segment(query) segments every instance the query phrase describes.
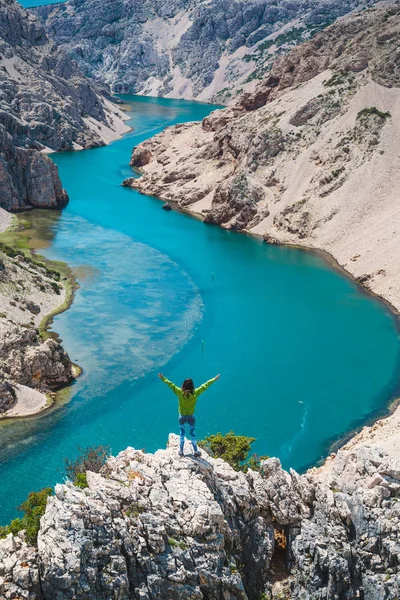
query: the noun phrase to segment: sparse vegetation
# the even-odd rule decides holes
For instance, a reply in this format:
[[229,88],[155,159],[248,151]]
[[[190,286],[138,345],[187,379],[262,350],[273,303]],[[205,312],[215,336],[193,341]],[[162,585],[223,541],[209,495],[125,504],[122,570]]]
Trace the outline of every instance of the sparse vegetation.
[[26,540],[29,545],[37,545],[37,538],[40,526],[40,520],[46,509],[47,499],[52,493],[52,488],[45,488],[37,492],[32,492],[29,494],[27,500],[17,509],[25,513],[23,517],[15,519],[8,525],[0,528],[0,537],[4,538],[10,533],[17,535],[20,531],[25,530],[26,534]]
[[377,107],[373,106],[374,107],[365,108],[358,113],[357,115],[357,119],[361,119],[366,118],[370,116],[376,116],[384,120],[391,117],[391,113],[389,112],[384,112],[380,111]]
[[136,518],[145,511],[144,510],[144,509],[138,505],[135,505],[135,506],[127,508],[125,511],[125,516],[127,516],[129,518]]
[[325,87],[331,87],[335,86],[342,85],[353,79],[353,75],[352,77],[349,72],[342,70],[339,71],[334,73],[333,74],[330,79],[327,80],[323,83]]
[[333,171],[332,171],[331,175],[334,179],[338,177],[345,169],[344,167],[341,167],[337,169]]
[[255,454],[250,455],[251,447],[256,438],[246,436],[236,435],[232,430],[228,434],[223,434],[219,433],[208,436],[203,440],[199,442],[199,445],[215,458],[221,458],[227,462],[237,471],[241,471],[245,472],[250,468],[254,470],[259,470],[261,460],[266,459],[268,456],[259,456]]
[[181,550],[185,550],[186,548],[186,544],[182,541],[177,540],[173,538],[169,537],[168,540],[169,545],[173,548],[180,548]]
[[78,457],[72,460],[68,458],[65,459],[65,470],[67,477],[81,488],[83,486],[75,482],[85,483],[81,475],[85,475],[86,486],[87,488],[86,472],[90,471],[98,473],[104,465],[110,453],[110,448],[107,446],[94,446],[87,448],[78,448],[79,453]]

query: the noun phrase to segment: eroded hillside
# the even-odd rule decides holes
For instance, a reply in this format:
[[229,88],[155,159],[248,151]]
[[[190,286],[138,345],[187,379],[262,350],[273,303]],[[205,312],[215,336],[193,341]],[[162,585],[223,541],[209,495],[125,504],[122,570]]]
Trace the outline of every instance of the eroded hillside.
[[254,92],[243,94],[237,103],[223,110],[214,112],[201,123],[175,126],[134,149],[131,164],[142,169],[143,177],[123,182],[143,192],[173,201],[180,207],[203,216],[205,220],[232,229],[242,229],[265,236],[268,241],[291,243],[327,250],[364,284],[388,299],[396,306],[400,307],[400,283],[397,266],[400,253],[400,144],[400,5],[392,4],[362,12],[343,19],[275,62],[270,73]]
[[241,88],[262,77],[269,68],[273,55],[307,38],[340,16],[374,3],[374,0],[296,0],[292,1],[248,0],[110,0],[105,2],[97,0],[71,0],[65,4],[40,7],[38,11],[50,36],[77,62],[86,74],[109,84],[117,92],[157,95],[200,100],[228,101]]

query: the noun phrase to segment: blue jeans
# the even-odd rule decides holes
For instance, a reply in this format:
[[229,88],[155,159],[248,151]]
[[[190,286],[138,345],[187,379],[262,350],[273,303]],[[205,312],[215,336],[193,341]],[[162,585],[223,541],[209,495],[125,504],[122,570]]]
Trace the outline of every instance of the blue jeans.
[[185,424],[187,423],[189,426],[189,430],[193,451],[196,452],[198,451],[196,440],[195,429],[195,419],[194,415],[182,415],[179,417],[180,435],[180,452],[183,453],[185,437]]

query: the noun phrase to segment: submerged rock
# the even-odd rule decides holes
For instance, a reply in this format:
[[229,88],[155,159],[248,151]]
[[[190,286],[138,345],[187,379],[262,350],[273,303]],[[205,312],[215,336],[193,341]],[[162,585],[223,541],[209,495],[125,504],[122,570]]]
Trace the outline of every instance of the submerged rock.
[[163,210],[167,211],[171,211],[172,209],[171,203],[167,202],[163,204],[163,207],[162,205]]

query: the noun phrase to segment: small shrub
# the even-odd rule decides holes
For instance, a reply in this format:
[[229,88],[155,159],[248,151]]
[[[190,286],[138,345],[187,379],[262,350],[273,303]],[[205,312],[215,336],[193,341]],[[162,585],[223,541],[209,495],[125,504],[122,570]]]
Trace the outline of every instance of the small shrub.
[[391,117],[391,113],[389,112],[383,112],[378,109],[374,106],[374,107],[365,108],[358,113],[357,118],[358,119],[360,119],[371,116],[377,116],[382,119],[385,120]]
[[339,177],[340,174],[345,170],[344,167],[341,167],[331,172],[331,177],[335,179],[335,178]]
[[47,499],[52,493],[52,488],[45,488],[37,492],[32,492],[29,494],[27,500],[17,509],[25,513],[23,517],[15,519],[8,526],[0,527],[0,537],[6,537],[9,533],[13,533],[15,536],[20,530],[25,530],[26,534],[26,540],[29,545],[36,545],[40,524],[40,520],[46,510]]
[[181,548],[179,549],[184,550],[186,549],[186,545],[183,541],[175,540],[174,538],[170,538],[169,536],[168,541],[169,545],[173,548]]
[[344,84],[349,76],[348,72],[342,70],[334,73],[333,74],[330,79],[326,80],[323,84],[325,87],[331,87]]
[[107,446],[92,446],[94,447],[84,448],[78,447],[79,454],[77,458],[73,460],[66,458],[65,461],[65,471],[68,478],[73,482],[77,481],[79,476],[86,473],[87,470],[98,473],[104,465],[110,453],[110,448]]
[[50,285],[54,291],[57,295],[60,295],[60,287],[56,282],[52,281],[51,280]]
[[261,460],[268,457],[260,457],[254,454],[249,456],[252,444],[255,440],[255,438],[237,435],[231,431],[226,434],[219,433],[208,436],[203,440],[199,442],[199,445],[215,458],[221,458],[227,462],[237,471],[241,471],[245,472],[250,468],[257,470],[259,469]]
[[88,487],[87,477],[86,473],[79,473],[76,478],[73,485],[81,489],[84,489]]
[[140,514],[142,514],[145,510],[144,508],[138,505],[133,505],[135,506],[130,507],[125,510],[125,516],[129,518],[138,518]]

